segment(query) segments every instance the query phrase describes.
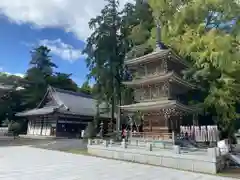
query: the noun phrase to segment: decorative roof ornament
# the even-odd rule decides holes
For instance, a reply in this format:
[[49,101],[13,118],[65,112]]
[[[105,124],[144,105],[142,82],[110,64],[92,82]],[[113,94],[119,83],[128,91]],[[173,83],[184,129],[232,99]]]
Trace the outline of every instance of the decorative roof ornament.
[[[161,42],[161,28],[160,21],[159,19],[155,19],[156,25],[156,51],[163,50],[165,50],[169,48]],[[148,4],[148,0],[142,0],[142,3],[144,3]]]
[[161,28],[159,20],[156,20],[156,51],[160,50],[164,50],[168,49],[167,46],[164,45],[161,41]]

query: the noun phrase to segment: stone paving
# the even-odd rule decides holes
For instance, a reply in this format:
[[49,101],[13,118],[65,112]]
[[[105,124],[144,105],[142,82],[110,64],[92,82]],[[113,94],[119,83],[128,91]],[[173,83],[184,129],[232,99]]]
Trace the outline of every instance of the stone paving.
[[7,180],[54,180],[130,180],[197,180],[233,180],[233,178],[229,178],[186,172],[170,169],[139,164],[118,161],[87,156],[79,155],[57,151],[36,148],[25,146],[13,146],[11,147],[0,147],[0,179]]

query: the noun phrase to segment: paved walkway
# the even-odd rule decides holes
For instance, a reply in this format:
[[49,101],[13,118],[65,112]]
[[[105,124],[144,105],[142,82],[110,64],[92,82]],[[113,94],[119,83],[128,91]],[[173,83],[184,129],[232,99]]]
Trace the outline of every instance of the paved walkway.
[[95,179],[104,180],[175,180],[225,180],[233,180],[232,178],[228,178],[185,172],[164,168],[118,161],[98,158],[87,156],[78,155],[56,151],[47,150],[24,146],[16,146],[14,147],[4,147],[0,148],[0,179],[3,180],[53,180],[97,180]]

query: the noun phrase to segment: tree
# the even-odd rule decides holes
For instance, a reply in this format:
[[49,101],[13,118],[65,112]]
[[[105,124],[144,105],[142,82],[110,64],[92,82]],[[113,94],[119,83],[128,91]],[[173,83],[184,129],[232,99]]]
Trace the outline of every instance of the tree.
[[[54,87],[77,92],[78,88],[77,84],[71,79],[71,74],[67,74],[59,72],[54,72],[54,68],[58,68],[52,61],[49,55],[50,51],[47,47],[41,46],[34,49],[31,53],[30,67],[27,71],[24,77],[15,76],[4,73],[0,73],[0,82],[13,87],[12,90],[8,91],[0,96],[0,120],[8,120],[16,124],[20,123],[21,127],[25,128],[24,127],[24,123],[25,123],[22,119],[15,116],[15,113],[23,111],[27,109],[32,109],[36,107],[42,99],[47,89],[48,85],[54,86]],[[20,90],[15,89],[18,87],[24,87]]]
[[66,90],[77,92],[78,91],[78,87],[76,83],[71,79],[71,75],[73,74],[69,74],[57,72],[53,74],[51,75],[53,76],[48,76],[46,79],[47,84],[48,84],[56,88],[60,88]]
[[10,75],[6,73],[0,73],[0,82],[4,84],[5,85],[10,86],[11,89],[4,91],[2,91],[2,93],[0,89],[0,125],[1,125],[1,121],[8,119],[12,120],[16,119],[14,116],[15,113],[23,110],[24,106],[23,105],[21,93],[21,88],[18,87],[22,87],[26,81],[21,77],[13,75]]
[[52,76],[53,72],[53,68],[54,68],[58,67],[53,63],[52,63],[50,55],[49,56],[50,51],[51,50],[44,46],[40,46],[31,51],[30,69],[27,70],[25,79],[30,83],[25,88],[24,92],[25,100],[29,107],[30,108],[36,107],[37,105],[41,100],[45,93],[47,89],[48,84],[47,79],[48,77]]
[[[188,80],[197,83],[205,95],[204,100],[205,109],[215,115],[216,115],[216,119],[222,130],[230,132],[233,122],[238,118],[238,114],[236,110],[236,104],[239,103],[239,74],[240,70],[239,47],[239,23],[240,5],[234,0],[230,0],[226,1],[222,0],[208,0],[204,1],[200,0],[177,1],[173,0],[150,0],[149,2],[153,10],[153,15],[161,23],[161,35],[163,42],[170,46],[193,64],[192,68],[185,72],[185,75]],[[151,45],[155,43],[155,28],[152,31]],[[237,25],[231,24],[234,20]]]
[[86,94],[87,94],[91,95],[92,93],[92,87],[90,86],[88,81],[84,82],[80,88],[77,90]]
[[[114,119],[114,114],[116,111],[115,106],[123,103],[129,103],[133,101],[133,95],[132,90],[123,86],[122,81],[130,80],[129,72],[124,66],[124,60],[127,52],[129,58],[137,56],[142,53],[147,53],[152,48],[147,43],[148,40],[151,34],[151,30],[153,26],[153,20],[149,6],[145,4],[143,4],[141,0],[136,0],[135,4],[127,3],[121,12],[117,11],[118,7],[118,1],[112,0],[107,0],[108,4],[103,9],[100,15],[90,21],[89,25],[93,32],[87,41],[87,45],[84,51],[84,53],[88,54],[87,65],[90,71],[89,78],[93,77],[96,81],[96,84],[93,88],[93,92],[97,92],[96,97],[99,103],[103,101],[107,102],[110,105],[112,114],[112,119]],[[140,44],[145,42],[145,45]]]
[[129,58],[138,57],[144,55],[152,51],[154,49],[149,45],[148,41],[151,36],[151,31],[154,26],[154,22],[151,9],[147,3],[143,3],[143,0],[135,0],[135,4],[127,3],[124,8],[122,12],[123,14],[122,21],[123,25],[123,31],[125,34],[125,38],[128,45],[127,48],[127,57],[125,58]]
[[89,27],[94,31],[88,39],[86,47],[84,53],[88,54],[87,65],[90,71],[89,77],[93,77],[96,81],[97,91],[98,93],[97,98],[99,102],[104,101],[110,104],[111,108],[111,118],[113,123],[115,117],[114,115],[115,111],[115,107],[119,102],[121,98],[121,91],[120,91],[123,68],[124,52],[123,54],[124,49],[122,41],[122,37],[120,33],[119,33],[121,25],[121,20],[119,12],[117,11],[118,7],[118,0],[107,0],[107,4],[102,10],[100,15],[93,19],[89,23]]
[[53,68],[57,68],[56,64],[54,64],[51,60],[51,56],[49,54],[51,50],[47,47],[45,46],[41,46],[36,48],[32,51],[31,52],[31,56],[32,58],[30,62],[30,65],[35,68],[39,70],[42,74],[46,76],[48,75],[52,75],[53,71]]

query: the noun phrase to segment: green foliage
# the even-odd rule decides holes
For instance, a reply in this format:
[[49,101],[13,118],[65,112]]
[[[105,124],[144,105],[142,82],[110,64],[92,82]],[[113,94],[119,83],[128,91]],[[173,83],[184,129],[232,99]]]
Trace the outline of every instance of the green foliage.
[[13,121],[11,122],[10,123],[8,127],[8,132],[13,132],[14,136],[19,135],[21,133],[22,127],[22,123],[18,122],[14,121],[16,122]]
[[80,88],[78,90],[79,92],[83,92],[83,93],[91,95],[93,92],[93,88],[90,86],[88,81],[84,82]]
[[130,58],[139,57],[148,53],[152,51],[153,49],[148,43],[149,39],[151,36],[151,30],[154,26],[154,20],[153,22],[152,12],[148,4],[144,3],[142,3],[142,0],[136,0],[136,4],[126,4],[125,8],[123,11],[124,17],[123,15],[123,20],[124,24],[123,25],[128,31],[125,36],[130,45],[127,50],[126,48],[127,53],[126,58]]
[[48,84],[54,87],[63,89],[76,92],[78,91],[78,85],[71,79],[71,75],[73,74],[68,74],[57,72],[53,74],[51,75],[53,76],[48,76],[46,79],[47,84]]
[[[130,76],[127,75],[128,73],[124,66],[124,61],[126,53],[129,52],[128,57],[135,57],[148,52],[152,51],[152,49],[147,43],[151,33],[151,28],[154,26],[151,11],[148,5],[142,3],[142,0],[137,0],[135,4],[127,3],[122,11],[118,11],[118,1],[114,0],[107,0],[107,5],[102,9],[101,14],[89,22],[89,27],[94,31],[88,39],[84,53],[88,54],[87,65],[90,71],[89,78],[93,78],[96,80],[96,84],[93,88],[93,92],[98,100],[99,103],[103,102],[107,102],[109,107],[111,107],[112,119],[114,119],[114,112],[116,112],[116,106],[122,103],[133,99],[131,90],[122,85],[122,81],[129,80]],[[141,44],[146,43],[146,46]]]
[[[217,115],[217,121],[222,128],[230,128],[233,121],[238,118],[238,114],[236,110],[236,104],[239,103],[239,81],[239,76],[237,75],[240,71],[239,65],[240,61],[239,42],[239,26],[230,27],[227,31],[225,27],[234,19],[238,18],[240,13],[240,5],[234,0],[205,0],[207,1],[199,0],[182,1],[168,0],[150,0],[150,4],[153,10],[154,17],[160,21],[162,30],[161,35],[163,42],[169,45],[181,55],[190,61],[194,66],[185,73],[187,79],[194,82],[200,86],[205,94],[204,103],[206,110],[211,110],[212,113]],[[155,30],[153,29],[152,33],[151,44],[153,44],[155,37]],[[239,24],[239,18],[236,23]]]
[[121,98],[121,82],[123,70],[124,50],[123,36],[119,33],[118,33],[121,28],[121,21],[120,14],[117,9],[118,9],[118,1],[112,0],[108,0],[106,6],[102,10],[100,15],[95,18],[91,19],[88,26],[94,31],[88,39],[86,47],[84,53],[88,54],[87,62],[87,66],[90,71],[89,78],[94,78],[96,81],[96,86],[97,94],[96,98],[98,99],[100,104],[103,100],[104,101],[110,104],[112,115],[112,121],[114,118],[115,107]]
[[87,138],[87,139],[96,137],[96,133],[97,135],[96,130],[95,123],[93,122],[89,122],[86,129],[85,136],[83,137]]
[[[12,85],[14,87],[13,90],[3,93],[5,94],[0,94],[0,121],[6,119],[10,119],[14,121],[20,120],[16,117],[15,118],[15,113],[23,111],[27,109],[32,109],[36,107],[45,95],[48,85],[50,85],[54,87],[77,92],[78,88],[77,84],[71,79],[71,74],[67,74],[58,72],[54,72],[54,70],[57,66],[53,63],[49,54],[51,52],[47,47],[41,46],[36,48],[31,52],[32,58],[30,62],[30,68],[26,72],[24,77],[9,75],[5,73],[0,73],[0,82],[8,85]],[[19,86],[25,88],[19,91],[15,91],[14,89]]]
[[44,75],[52,75],[53,71],[53,68],[57,68],[56,64],[54,64],[51,60],[51,58],[49,54],[51,50],[45,46],[42,46],[35,48],[31,53],[32,58],[30,62],[30,66],[31,65],[37,69]]

